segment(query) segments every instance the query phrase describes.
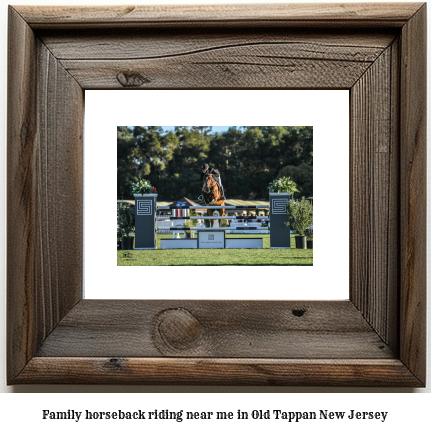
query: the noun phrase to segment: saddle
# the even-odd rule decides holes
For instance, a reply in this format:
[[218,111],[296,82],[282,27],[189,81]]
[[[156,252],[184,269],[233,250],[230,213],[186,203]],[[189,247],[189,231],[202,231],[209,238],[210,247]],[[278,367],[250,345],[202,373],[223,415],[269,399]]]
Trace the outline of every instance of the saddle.
[[221,187],[221,185],[219,181],[220,176],[220,172],[217,170],[215,169],[214,168],[212,173],[205,173],[205,176],[206,178],[211,175],[214,180],[219,188]]

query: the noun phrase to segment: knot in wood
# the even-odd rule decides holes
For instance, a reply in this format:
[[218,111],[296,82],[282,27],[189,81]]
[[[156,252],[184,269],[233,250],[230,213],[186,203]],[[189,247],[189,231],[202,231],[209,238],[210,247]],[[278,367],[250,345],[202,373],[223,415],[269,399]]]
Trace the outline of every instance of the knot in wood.
[[109,360],[109,366],[115,369],[121,368],[122,364],[122,360],[121,359],[113,358]]
[[305,314],[306,310],[304,309],[293,309],[292,312],[293,315],[297,317],[301,317]]
[[142,85],[150,82],[151,81],[140,74],[140,73],[132,71],[124,71],[126,72],[122,72],[118,73],[116,77],[118,82],[124,87],[138,87],[142,86]]
[[188,310],[180,308],[175,309],[168,309],[161,312],[156,319],[156,330],[165,345],[176,350],[183,350],[192,348],[199,344],[203,331],[201,323]]

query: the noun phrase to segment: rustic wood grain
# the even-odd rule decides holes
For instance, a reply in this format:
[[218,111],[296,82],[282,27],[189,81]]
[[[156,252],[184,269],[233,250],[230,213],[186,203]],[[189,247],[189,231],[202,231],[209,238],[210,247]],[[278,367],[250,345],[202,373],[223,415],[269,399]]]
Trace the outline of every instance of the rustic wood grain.
[[418,10],[420,3],[371,3],[329,4],[311,3],[231,5],[142,6],[96,7],[50,7],[42,8],[31,6],[20,6],[19,11],[25,20],[35,29],[52,29],[69,27],[78,28],[84,28],[153,27],[193,27],[198,21],[201,27],[212,25],[219,27],[236,25],[253,27],[262,26],[266,27],[283,25],[303,27],[351,27],[355,26],[388,27],[402,27],[406,21]]
[[[132,60],[86,60],[62,60],[63,65],[85,89],[136,87],[140,88],[288,88],[292,89],[307,88],[311,82],[318,88],[350,88],[370,66],[380,53],[378,48],[369,49],[368,52],[356,57],[355,52],[348,56],[341,53],[348,51],[347,47],[332,49],[334,58],[322,58],[314,52],[320,49],[325,50],[325,46],[315,46],[312,41],[306,46],[299,44],[269,44],[250,45],[245,42],[240,46],[206,51],[194,54],[180,55],[167,58]],[[124,82],[119,79],[120,74],[133,77],[141,77],[140,81]]]
[[[425,83],[425,7],[418,3],[392,4],[175,7],[54,8],[10,7],[9,25],[8,119],[8,383],[133,383],[423,386],[425,382]],[[119,301],[82,301],[82,144],[83,90],[87,88],[204,88],[349,88],[351,92],[350,300],[345,302]],[[111,36],[101,36],[99,28],[109,28]]]
[[247,359],[155,358],[47,358],[34,357],[28,366],[18,378],[17,383],[72,384],[82,383],[91,384],[163,384],[218,385],[259,385],[272,386],[276,385],[295,386],[345,386],[350,387],[354,384],[358,386],[377,387],[414,387],[421,386],[421,382],[415,378],[400,360],[348,360],[328,359],[324,360],[254,359]]
[[392,64],[398,61],[398,57],[393,58],[394,51],[390,45],[378,58],[351,90],[351,140],[350,185],[351,189],[350,218],[350,289],[351,293],[350,298],[384,341],[388,341],[390,328],[396,327],[397,310],[394,302],[390,302],[392,288],[397,285],[399,264],[396,249],[398,242],[398,230],[396,204],[399,200],[397,173],[392,171],[399,163],[397,148],[399,143],[391,129],[398,112],[398,104],[392,100],[392,87],[398,84],[392,82]]
[[[103,31],[70,31],[58,35],[51,32],[38,32],[41,40],[58,60],[128,60],[159,59],[177,56],[183,56],[228,48],[240,48],[245,45],[262,49],[261,57],[270,56],[265,47],[272,44],[290,44],[296,46],[288,51],[294,58],[309,58],[312,54],[317,60],[366,61],[373,62],[378,56],[396,37],[396,31],[389,29],[384,31],[359,33],[352,30],[334,31],[329,30],[311,31],[295,29],[281,29],[269,31],[264,29],[244,30],[232,29],[220,32],[197,28],[193,29],[172,31],[163,30],[153,31],[135,30],[111,32],[107,34]],[[289,58],[284,46],[279,49],[284,58]]]
[[37,237],[35,255],[38,264],[35,271],[38,308],[43,315],[45,338],[82,295],[83,261],[83,114],[84,92],[74,79],[42,43],[38,42],[37,47],[38,94],[38,133],[36,166],[37,172],[36,182],[38,207],[37,216]]
[[62,318],[82,296],[82,202],[83,182],[82,175],[83,91],[76,82],[38,40],[34,38],[31,30],[11,7],[9,13],[9,47],[8,115],[11,120],[8,130],[8,349],[8,376],[15,376],[34,355],[46,337]]
[[34,278],[35,266],[34,253],[36,241],[35,215],[38,208],[35,181],[36,176],[35,165],[36,151],[35,147],[36,133],[36,120],[35,39],[31,30],[28,26],[13,9],[9,9],[8,48],[8,122],[7,137],[8,141],[7,152],[7,198],[8,202],[7,209],[7,312],[8,324],[7,333],[8,376],[16,376],[34,355],[37,348],[37,341],[35,327],[35,306]]
[[[114,356],[139,357],[164,355],[185,357],[277,358],[392,358],[394,354],[363,318],[362,314],[348,301],[335,302],[213,301],[113,301],[83,300],[65,317],[48,337],[39,351],[37,356],[60,357],[87,357],[91,355],[99,357]],[[171,318],[169,330],[160,325],[159,315],[167,312],[178,312],[178,319]],[[184,332],[187,325],[190,333]]]
[[66,35],[62,40],[51,36],[42,36],[43,41],[84,89],[121,88],[268,88],[287,87],[292,89],[307,88],[312,81],[315,88],[350,88],[362,75],[395,38],[395,31],[370,34],[360,34],[348,32],[335,35],[331,32],[319,33],[284,31],[267,32],[258,30],[245,32],[221,33],[194,31],[180,32],[142,32],[131,34],[111,34],[107,41],[99,34]]
[[426,123],[427,119],[426,108],[426,3],[420,9],[403,28],[401,40],[401,142],[402,140],[400,169],[401,183],[401,194],[400,207],[401,211],[400,270],[401,324],[400,331],[401,359],[423,383],[426,372],[425,356],[421,354],[426,341],[426,202]]
[[[238,56],[232,55],[231,50],[222,50],[219,54],[219,59],[213,56],[197,55],[190,56],[186,61],[182,59],[138,61],[110,61],[94,62],[64,61],[65,66],[76,78],[85,89],[104,89],[108,87],[118,89],[216,89],[260,88],[271,89],[281,88],[292,89],[304,89],[309,88],[309,82],[315,82],[318,89],[333,89],[338,83],[341,89],[348,89],[366,69],[369,64],[356,62],[345,63],[341,72],[339,62],[295,59],[260,59],[255,63],[250,63],[242,57],[238,61]],[[275,53],[269,46],[269,51]]]
[[390,90],[391,100],[391,110],[390,114],[391,122],[390,138],[391,148],[391,152],[388,169],[389,173],[387,178],[388,186],[388,195],[389,199],[387,208],[388,212],[387,219],[387,250],[386,297],[385,308],[387,323],[385,341],[392,347],[393,351],[399,353],[399,320],[400,316],[399,309],[400,302],[399,295],[399,290],[393,288],[400,286],[400,257],[399,253],[400,241],[399,235],[400,231],[400,216],[399,212],[400,194],[400,149],[401,145],[400,136],[400,77],[401,73],[399,65],[400,57],[400,41],[398,39],[390,45],[391,55],[391,86]]

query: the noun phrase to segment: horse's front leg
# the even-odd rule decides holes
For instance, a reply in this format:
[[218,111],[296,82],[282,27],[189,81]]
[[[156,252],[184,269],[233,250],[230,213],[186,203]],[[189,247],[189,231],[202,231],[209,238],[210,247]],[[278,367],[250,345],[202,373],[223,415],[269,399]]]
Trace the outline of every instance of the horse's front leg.
[[211,200],[210,204],[213,205],[215,205],[216,199],[215,190],[214,185],[211,189]]

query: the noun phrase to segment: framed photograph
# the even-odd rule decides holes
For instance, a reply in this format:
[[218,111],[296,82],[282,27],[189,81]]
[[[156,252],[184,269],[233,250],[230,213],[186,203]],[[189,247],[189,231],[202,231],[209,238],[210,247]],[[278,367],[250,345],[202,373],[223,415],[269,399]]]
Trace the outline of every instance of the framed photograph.
[[[85,92],[84,197],[84,287],[85,299],[104,299],[295,300],[347,300],[349,292],[349,90],[130,90],[126,91],[92,90]],[[183,247],[197,248],[197,236],[186,240],[181,229],[165,232],[172,225],[183,226],[184,220],[163,215],[157,221],[156,250],[137,250],[140,246],[135,237],[141,233],[138,226],[130,238],[135,238],[134,251],[112,253],[113,237],[102,233],[114,233],[117,227],[116,206],[134,206],[135,202],[129,183],[125,180],[144,167],[139,161],[142,156],[148,157],[148,148],[142,146],[155,132],[158,136],[166,153],[164,169],[145,176],[157,190],[157,212],[169,213],[168,205],[190,202],[196,206],[202,187],[199,178],[202,161],[208,161],[220,171],[227,194],[228,216],[238,215],[237,219],[227,219],[235,230],[226,230],[228,250],[184,253]],[[275,241],[283,240],[282,234],[291,232],[282,221],[276,226],[245,234],[235,228],[244,226],[241,216],[245,210],[239,206],[261,205],[259,212],[266,211],[269,217],[269,183],[293,167],[285,166],[287,159],[292,166],[301,163],[301,175],[294,178],[301,192],[293,194],[296,199],[313,197],[313,230],[317,236],[313,249],[309,244],[306,251],[296,248],[295,234],[290,234],[290,248],[271,249]],[[204,138],[192,127],[148,127],[140,126],[136,128],[114,125],[139,124],[144,119],[151,124],[191,124],[224,124],[234,120],[242,124],[267,126],[208,127]],[[178,139],[184,140],[190,130],[194,143],[202,143],[203,147],[188,148],[184,162],[180,162],[184,152],[177,145]],[[151,243],[154,239],[153,218],[147,214],[145,237]],[[222,278],[214,284],[207,276],[215,271]],[[222,138],[229,140],[231,157],[227,157]],[[331,272],[331,283],[322,287],[319,281],[326,278]],[[340,241],[333,242],[334,229],[343,234]],[[333,213],[327,211],[328,205],[336,206],[336,224]],[[199,163],[194,160],[203,153],[209,154]],[[314,126],[277,126],[287,121],[291,124]],[[127,152],[136,152],[136,158],[130,159]],[[271,284],[268,279],[277,279],[281,283]],[[256,226],[253,217],[246,225]],[[301,151],[301,145],[313,150]],[[275,156],[269,158],[268,147]],[[103,199],[103,213],[99,202]],[[266,161],[260,161],[263,152]],[[192,211],[180,209],[177,213]],[[117,177],[117,165],[121,170]]]
[[[258,385],[424,387],[426,382],[426,89],[426,3],[316,4],[125,7],[9,7],[7,193],[7,376],[8,384],[40,383]],[[204,299],[91,300],[83,298],[84,262],[83,196],[84,184],[83,138],[85,90],[109,90],[342,90],[349,90],[350,137],[349,156],[349,298],[345,300],[218,300]],[[285,283],[281,278],[269,278],[270,283]],[[330,274],[321,284],[330,284]]]

